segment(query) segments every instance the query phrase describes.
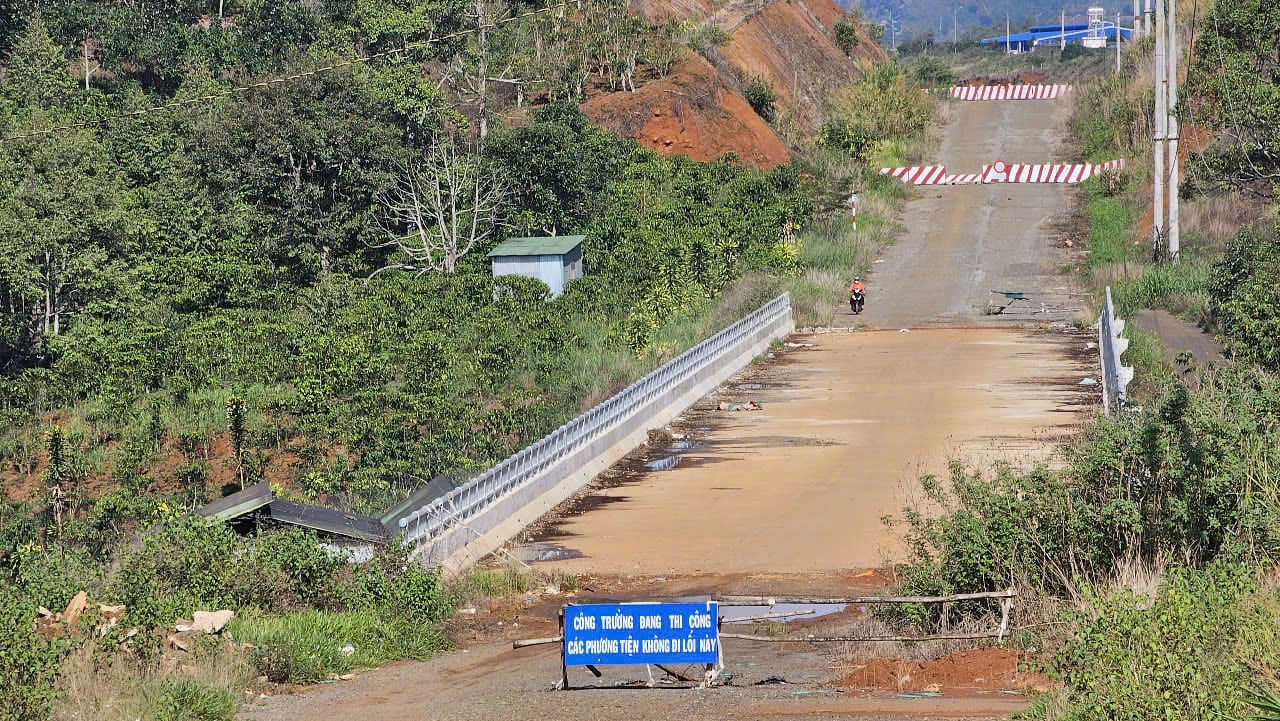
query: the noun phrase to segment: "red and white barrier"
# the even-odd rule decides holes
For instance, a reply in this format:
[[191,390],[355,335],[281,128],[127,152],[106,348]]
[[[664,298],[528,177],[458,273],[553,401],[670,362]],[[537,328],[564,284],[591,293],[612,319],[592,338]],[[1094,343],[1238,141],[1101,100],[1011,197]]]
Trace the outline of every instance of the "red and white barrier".
[[978,184],[982,182],[982,175],[978,173],[960,174],[947,176],[945,184],[950,185]]
[[912,167],[882,168],[879,173],[889,175],[911,185],[937,185],[944,184],[944,180],[947,176],[945,166],[910,166]]
[[1000,161],[983,166],[982,183],[1060,183],[1073,184],[1081,182],[1106,170],[1122,170],[1125,162],[1121,159],[1098,164],[1010,164]]
[[950,89],[950,96],[954,99],[968,101],[1056,99],[1070,90],[1071,85],[1061,84],[1049,85],[999,85],[977,86],[955,86]]

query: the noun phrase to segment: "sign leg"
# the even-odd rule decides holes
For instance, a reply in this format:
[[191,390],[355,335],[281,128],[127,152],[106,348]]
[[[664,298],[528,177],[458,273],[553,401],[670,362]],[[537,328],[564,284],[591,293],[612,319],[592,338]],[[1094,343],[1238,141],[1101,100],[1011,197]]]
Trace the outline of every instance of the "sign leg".
[[[561,668],[562,676],[560,684],[560,690],[569,690],[569,682],[567,672],[567,668],[565,652],[565,644],[562,640],[561,647]],[[559,626],[560,636],[564,638],[565,625],[564,610],[562,607],[559,613]]]

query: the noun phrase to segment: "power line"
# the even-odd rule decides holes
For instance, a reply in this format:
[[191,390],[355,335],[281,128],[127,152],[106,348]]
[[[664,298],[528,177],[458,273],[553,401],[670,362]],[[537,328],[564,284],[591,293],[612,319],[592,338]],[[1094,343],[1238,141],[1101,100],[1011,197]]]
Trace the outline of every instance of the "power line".
[[[478,26],[406,44],[396,49],[350,59],[306,71],[260,81],[213,93],[177,100],[143,109],[122,113],[6,136],[2,140],[9,141],[43,136],[66,130],[81,129],[123,119],[138,117],[170,109],[203,103],[273,85],[281,84],[393,56],[478,32],[482,28]],[[486,24],[486,29],[578,4],[567,0],[556,5],[547,6]]]

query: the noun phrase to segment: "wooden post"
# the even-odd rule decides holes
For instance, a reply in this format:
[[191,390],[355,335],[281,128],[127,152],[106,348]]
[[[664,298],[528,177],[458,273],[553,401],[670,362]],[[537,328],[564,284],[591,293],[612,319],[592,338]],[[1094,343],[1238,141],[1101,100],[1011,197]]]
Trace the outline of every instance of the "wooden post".
[[[568,690],[569,684],[567,669],[567,660],[565,652],[565,644],[562,639],[561,645],[562,677],[560,687],[561,690]],[[558,613],[558,620],[560,635],[563,640],[565,633],[565,610],[563,606]]]
[[947,633],[950,629],[949,612],[950,614],[950,603],[946,602],[940,602],[941,612],[940,630],[943,634]]

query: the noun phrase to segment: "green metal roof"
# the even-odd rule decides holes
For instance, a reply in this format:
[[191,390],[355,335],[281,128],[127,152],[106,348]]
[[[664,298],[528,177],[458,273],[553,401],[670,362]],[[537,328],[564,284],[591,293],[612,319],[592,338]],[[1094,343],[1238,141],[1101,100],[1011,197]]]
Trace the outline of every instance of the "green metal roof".
[[488,257],[516,256],[563,255],[568,253],[583,242],[585,236],[579,235],[570,236],[540,237],[511,238],[502,243],[488,253]]

